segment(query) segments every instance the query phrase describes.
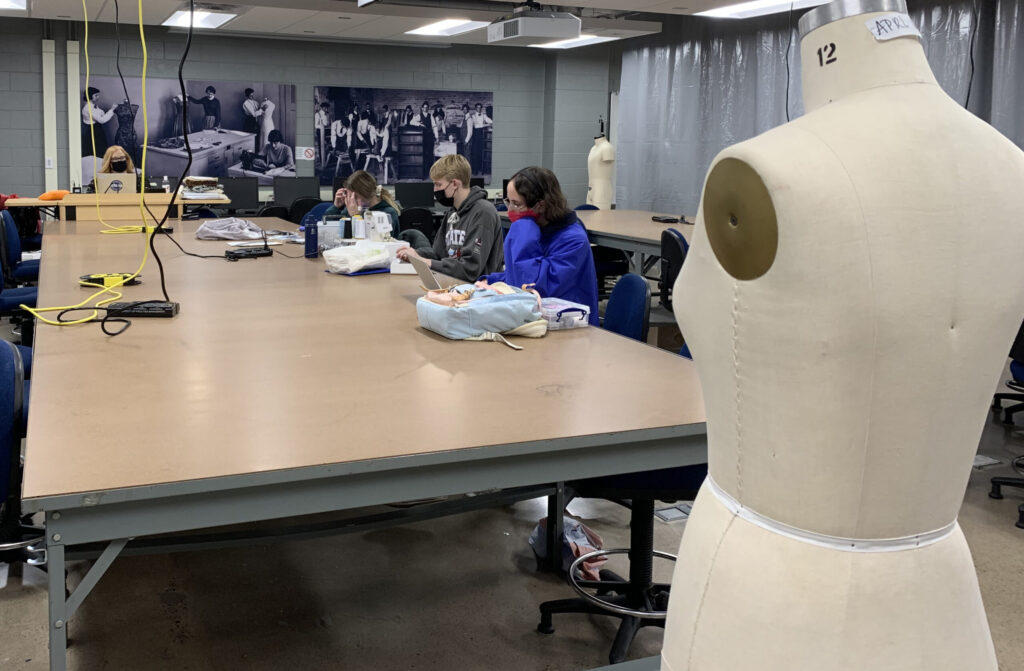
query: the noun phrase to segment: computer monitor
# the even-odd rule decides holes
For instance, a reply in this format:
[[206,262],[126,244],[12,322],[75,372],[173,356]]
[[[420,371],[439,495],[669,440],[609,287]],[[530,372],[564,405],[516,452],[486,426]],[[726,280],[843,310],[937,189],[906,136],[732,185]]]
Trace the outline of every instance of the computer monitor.
[[320,186],[318,177],[281,177],[275,176],[273,182],[274,195],[273,200],[275,204],[290,207],[295,200],[302,197],[320,198]]
[[337,189],[343,188],[347,179],[346,177],[334,177],[333,180],[332,192],[331,197],[339,190]]
[[257,177],[240,177],[236,178],[218,178],[226,197],[231,201],[229,210],[256,210],[260,208]]
[[509,179],[503,179],[502,182],[502,198],[507,198],[507,188],[510,181]]
[[433,188],[433,182],[399,182],[395,184],[395,196],[402,208],[410,208],[414,207],[427,208],[432,208],[434,205]]
[[478,186],[484,189],[485,183],[484,178],[477,178],[475,177],[470,179],[470,188]]

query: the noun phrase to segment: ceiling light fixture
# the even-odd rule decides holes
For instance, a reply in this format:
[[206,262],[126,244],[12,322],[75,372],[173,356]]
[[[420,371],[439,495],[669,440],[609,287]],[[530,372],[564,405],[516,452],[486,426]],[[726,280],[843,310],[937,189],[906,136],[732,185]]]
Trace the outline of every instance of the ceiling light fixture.
[[488,26],[488,22],[457,19],[446,19],[408,31],[404,34],[435,36],[453,36]]
[[220,27],[232,19],[236,18],[237,14],[232,13],[198,10],[193,13],[186,10],[175,12],[161,24],[165,26],[188,28],[190,21],[190,14],[195,14],[192,18],[192,27],[198,29],[212,29]]
[[0,0],[0,10],[26,11],[27,0]]
[[794,10],[800,10],[824,4],[830,0],[799,0],[791,1],[769,0],[754,0],[700,12],[694,15],[699,16],[738,19],[742,19],[788,11],[792,8]]
[[530,45],[530,47],[556,49],[564,49],[573,48],[622,39],[619,37],[601,36],[582,34],[579,37],[575,38],[546,43],[536,44]]

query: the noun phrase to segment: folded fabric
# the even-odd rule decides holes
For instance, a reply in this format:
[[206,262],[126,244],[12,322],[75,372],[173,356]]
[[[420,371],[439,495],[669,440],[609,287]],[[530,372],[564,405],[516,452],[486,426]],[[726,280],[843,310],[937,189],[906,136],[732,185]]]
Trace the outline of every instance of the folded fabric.
[[61,200],[71,192],[67,190],[51,190],[44,193],[39,196],[39,200],[43,200],[52,201]]

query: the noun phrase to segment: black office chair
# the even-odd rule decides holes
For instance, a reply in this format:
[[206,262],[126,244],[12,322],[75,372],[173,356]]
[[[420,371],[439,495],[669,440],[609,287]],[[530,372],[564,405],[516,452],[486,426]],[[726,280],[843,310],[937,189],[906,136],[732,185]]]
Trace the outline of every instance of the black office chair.
[[[996,412],[1003,412],[1003,424],[1014,425],[1013,418],[1014,414],[1024,410],[1024,325],[1023,323],[1010,350],[1011,365],[1010,365],[1011,379],[1006,382],[1007,387],[1016,391],[1009,393],[998,393],[994,395],[992,409]],[[1024,478],[1002,477],[992,477],[989,497],[996,499],[1002,499],[1002,487],[1007,487],[1024,489]],[[1018,473],[1024,473],[1024,454],[1013,460],[1012,465]],[[1015,526],[1024,529],[1024,503],[1018,507],[1019,516]],[[1015,401],[1015,404],[1005,408],[1002,407],[1002,401]]]
[[[566,500],[576,497],[608,499],[630,508],[630,548],[598,551],[578,558],[570,568],[568,580],[580,597],[545,602],[540,605],[541,618],[537,631],[548,634],[554,633],[552,615],[558,613],[578,613],[607,615],[620,618],[621,623],[609,654],[610,663],[615,664],[623,661],[638,630],[646,626],[664,627],[670,585],[653,582],[653,558],[657,556],[674,560],[675,556],[655,550],[653,546],[655,500],[693,500],[707,473],[707,464],[697,465],[601,477],[565,483]],[[646,338],[650,291],[645,278],[631,273],[623,276],[616,286],[609,301],[604,327],[643,342]],[[610,570],[601,569],[598,581],[580,580],[575,573],[582,561],[609,554],[629,554],[629,578],[625,579]],[[595,594],[588,594],[587,589],[597,590]]]
[[436,233],[436,227],[433,214],[430,209],[413,207],[411,208],[403,209],[399,215],[399,223],[402,231],[406,231],[411,229],[420,231],[432,244]]
[[681,232],[671,227],[663,231],[661,237],[661,271],[658,284],[659,288],[659,301],[667,310],[672,311],[671,292],[690,247]]
[[299,197],[292,202],[288,209],[287,219],[294,224],[300,224],[304,216],[314,207],[322,202],[319,198],[309,197]]
[[256,217],[274,217],[282,219],[289,219],[289,209],[282,205],[271,203],[260,208],[257,212]]
[[24,432],[27,402],[27,394],[22,356],[17,347],[3,340],[0,346],[0,562],[6,563],[23,562],[39,565],[43,564],[43,549],[34,549],[36,545],[42,545],[43,530],[30,524],[21,512],[21,493],[22,471],[20,448]]

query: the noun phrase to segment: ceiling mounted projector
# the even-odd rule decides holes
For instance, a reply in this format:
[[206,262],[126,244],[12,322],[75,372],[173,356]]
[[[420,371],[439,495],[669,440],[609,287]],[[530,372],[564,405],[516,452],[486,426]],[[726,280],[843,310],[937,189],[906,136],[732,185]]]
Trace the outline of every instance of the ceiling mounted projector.
[[540,11],[531,7],[517,8],[511,18],[499,19],[487,27],[487,43],[514,46],[527,46],[543,42],[565,40],[579,38],[581,29],[581,20],[572,14],[565,12]]

